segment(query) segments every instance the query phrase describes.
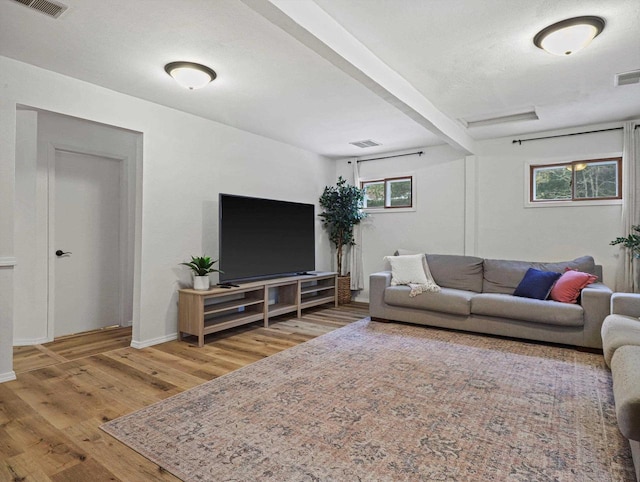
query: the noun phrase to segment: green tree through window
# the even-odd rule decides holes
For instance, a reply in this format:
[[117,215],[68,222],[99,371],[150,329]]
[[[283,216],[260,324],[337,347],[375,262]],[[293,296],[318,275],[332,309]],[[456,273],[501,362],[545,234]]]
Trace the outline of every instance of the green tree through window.
[[365,208],[380,207],[384,207],[385,203],[385,186],[384,182],[373,182],[369,183],[363,183],[363,187],[365,190]]
[[413,206],[413,201],[412,196],[413,192],[412,177],[409,176],[405,177],[381,179],[361,182],[361,186],[365,191],[365,208],[404,208]]
[[618,186],[617,179],[617,163],[613,162],[600,162],[588,164],[583,169],[575,171],[575,197],[588,199],[611,198],[617,197]]
[[390,190],[389,197],[389,204],[393,207],[404,207],[411,206],[411,192],[412,188],[410,179],[389,180],[388,185]]
[[587,161],[579,161],[553,165],[539,166],[531,166],[531,189],[530,198],[532,202],[557,201],[574,201],[616,199],[621,199],[621,182],[620,178],[621,158],[612,158]]
[[557,167],[541,168],[535,171],[535,200],[562,200],[571,199],[571,186],[572,172],[564,166]]

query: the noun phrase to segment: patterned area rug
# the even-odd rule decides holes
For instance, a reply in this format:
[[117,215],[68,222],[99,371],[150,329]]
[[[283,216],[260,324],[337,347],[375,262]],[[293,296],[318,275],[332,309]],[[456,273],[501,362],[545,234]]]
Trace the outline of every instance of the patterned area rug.
[[230,481],[608,481],[633,481],[634,477],[629,446],[617,429],[612,395],[611,378],[602,356],[568,349],[406,325],[371,322],[365,319],[277,354],[178,395],[103,425],[104,430],[183,480]]

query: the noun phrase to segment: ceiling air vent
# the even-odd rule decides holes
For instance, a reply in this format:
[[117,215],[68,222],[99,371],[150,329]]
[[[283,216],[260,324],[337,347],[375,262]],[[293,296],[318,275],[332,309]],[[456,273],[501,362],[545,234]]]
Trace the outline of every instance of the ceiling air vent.
[[58,18],[68,7],[62,4],[57,3],[49,0],[14,0],[15,2],[23,5],[54,18]]
[[371,140],[364,140],[362,141],[351,142],[349,143],[353,145],[360,148],[367,148],[371,147],[380,146],[381,144]]
[[632,71],[621,73],[615,75],[615,86],[630,85],[628,84],[640,83],[640,70],[635,70],[637,71]]

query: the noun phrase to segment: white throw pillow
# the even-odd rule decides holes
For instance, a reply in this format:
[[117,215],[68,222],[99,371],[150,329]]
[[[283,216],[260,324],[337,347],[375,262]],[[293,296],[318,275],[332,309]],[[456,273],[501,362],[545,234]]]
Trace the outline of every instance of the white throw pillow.
[[412,283],[417,284],[427,284],[428,280],[425,272],[424,265],[426,261],[424,253],[414,255],[388,256],[384,259],[391,263],[392,279],[391,284],[395,286],[398,285],[404,285]]
[[414,255],[387,256],[383,259],[391,264],[392,278],[391,285],[395,286],[400,285],[409,285],[411,289],[409,297],[414,297],[424,292],[439,292],[440,288],[435,282],[432,276],[424,254],[418,254]]

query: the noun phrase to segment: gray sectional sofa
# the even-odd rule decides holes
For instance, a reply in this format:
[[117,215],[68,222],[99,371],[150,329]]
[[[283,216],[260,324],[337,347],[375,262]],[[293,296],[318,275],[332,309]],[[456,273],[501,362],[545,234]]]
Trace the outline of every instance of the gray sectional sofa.
[[613,380],[613,387],[617,418],[621,433],[629,439],[636,472],[636,478],[640,481],[640,318],[640,295],[627,293],[614,293],[611,299],[611,314],[605,318],[602,328],[603,349],[606,363],[611,368]]
[[[582,290],[581,301],[577,304],[572,304],[511,296],[528,269],[533,268],[544,271],[564,272],[567,267],[602,277],[601,267],[596,265],[593,258],[588,256],[565,262],[547,263],[490,259],[467,256],[426,254],[428,265],[435,281],[442,289],[437,293],[426,293],[413,297],[409,296],[409,286],[391,286],[391,270],[370,274],[370,315],[374,320],[407,322],[487,334],[491,334],[592,348],[602,348],[601,327],[604,319],[610,312],[611,290],[599,281]],[[398,254],[415,254],[408,252],[401,252]]]

